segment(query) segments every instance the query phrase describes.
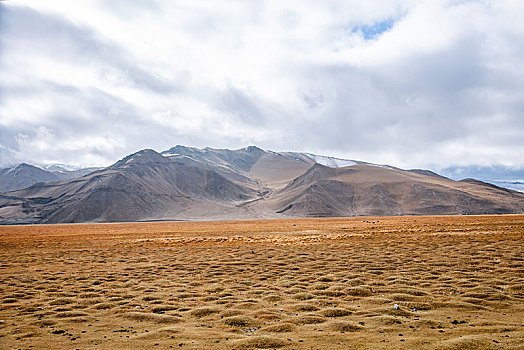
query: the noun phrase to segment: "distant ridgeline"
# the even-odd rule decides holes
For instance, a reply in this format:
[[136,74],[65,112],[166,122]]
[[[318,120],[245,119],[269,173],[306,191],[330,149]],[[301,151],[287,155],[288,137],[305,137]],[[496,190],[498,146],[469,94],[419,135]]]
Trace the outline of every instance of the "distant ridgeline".
[[524,194],[473,179],[455,181],[427,170],[403,170],[389,166],[296,152],[271,152],[252,146],[236,150],[176,146],[161,153],[148,149],[134,153],[106,168],[69,171],[62,169],[43,169],[24,164],[0,171],[0,224],[29,223],[109,222],[124,221],[231,219],[259,218],[316,217],[373,215],[494,214],[524,213]]

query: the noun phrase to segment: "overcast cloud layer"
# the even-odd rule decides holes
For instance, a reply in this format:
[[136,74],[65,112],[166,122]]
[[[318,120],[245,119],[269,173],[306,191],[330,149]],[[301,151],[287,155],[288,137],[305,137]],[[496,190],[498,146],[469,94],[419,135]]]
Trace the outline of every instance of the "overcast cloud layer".
[[24,161],[34,163],[66,163],[87,166],[107,165],[138,149],[151,148],[161,151],[177,144],[201,147],[236,148],[254,144],[266,149],[304,151],[410,168],[442,169],[454,166],[491,166],[524,168],[524,2],[519,0],[453,1],[390,0],[378,1],[155,1],[135,0],[63,1],[23,0],[0,2],[0,166]]

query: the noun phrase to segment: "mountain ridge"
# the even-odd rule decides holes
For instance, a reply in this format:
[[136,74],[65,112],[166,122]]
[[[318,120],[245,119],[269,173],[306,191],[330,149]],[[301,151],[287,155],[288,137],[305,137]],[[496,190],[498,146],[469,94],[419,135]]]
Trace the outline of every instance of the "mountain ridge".
[[255,145],[235,150],[207,148],[199,149],[178,145],[160,153],[150,149],[141,150],[125,157],[106,168],[100,169],[80,177],[46,183],[40,182],[29,187],[0,194],[0,223],[114,222],[119,221],[176,220],[198,220],[264,218],[380,215],[491,214],[524,213],[524,194],[475,180],[454,181],[428,170],[414,169],[408,170],[356,161],[347,160],[347,166],[342,162],[332,164],[324,160],[330,167],[317,162],[310,156],[298,153],[265,151]]

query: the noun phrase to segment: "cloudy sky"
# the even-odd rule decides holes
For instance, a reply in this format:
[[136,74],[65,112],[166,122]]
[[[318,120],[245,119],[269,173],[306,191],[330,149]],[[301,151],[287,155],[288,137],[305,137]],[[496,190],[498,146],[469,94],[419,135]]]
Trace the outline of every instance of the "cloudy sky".
[[33,163],[65,163],[88,166],[105,166],[138,149],[151,148],[161,151],[177,144],[200,147],[238,148],[253,144],[266,149],[304,151],[411,168],[441,169],[454,166],[496,166],[524,168],[524,6],[523,0],[461,0],[305,1],[229,1],[91,0],[79,1],[21,0],[0,2],[0,166],[23,161]]

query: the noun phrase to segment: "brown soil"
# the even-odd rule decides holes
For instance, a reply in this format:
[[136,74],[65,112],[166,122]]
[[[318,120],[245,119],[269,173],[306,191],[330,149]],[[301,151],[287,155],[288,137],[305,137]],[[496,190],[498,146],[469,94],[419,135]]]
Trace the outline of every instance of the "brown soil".
[[0,226],[0,348],[65,349],[264,349],[361,349],[522,349],[524,345],[524,215],[504,216],[377,217],[241,221],[52,225],[46,226]]

